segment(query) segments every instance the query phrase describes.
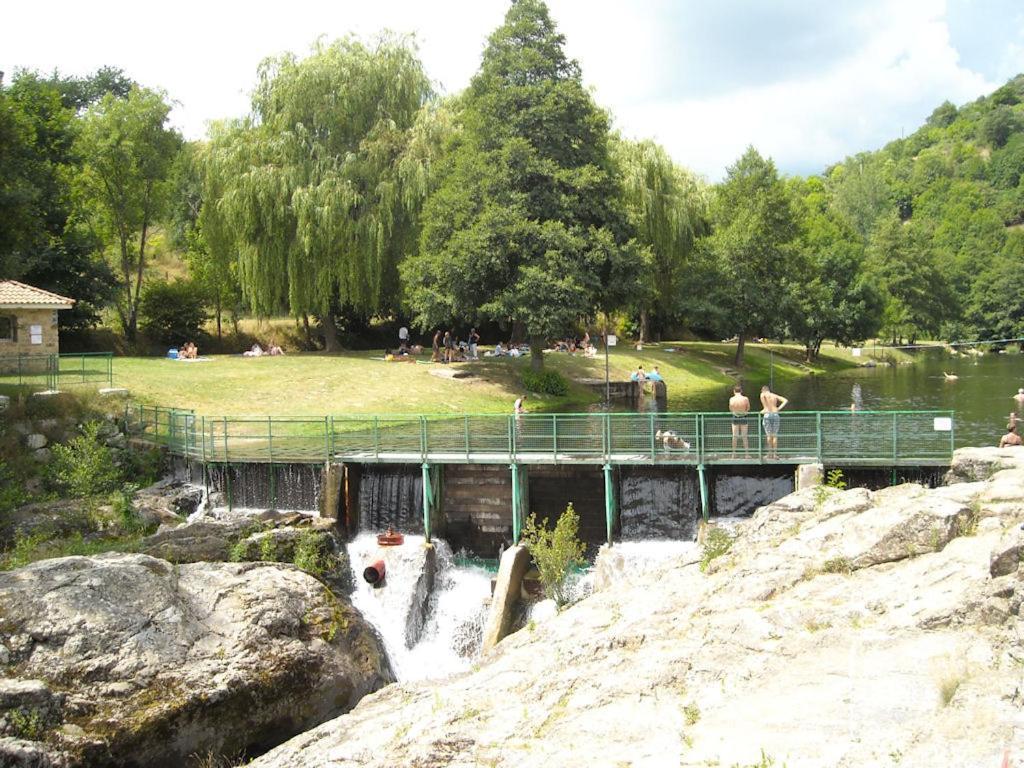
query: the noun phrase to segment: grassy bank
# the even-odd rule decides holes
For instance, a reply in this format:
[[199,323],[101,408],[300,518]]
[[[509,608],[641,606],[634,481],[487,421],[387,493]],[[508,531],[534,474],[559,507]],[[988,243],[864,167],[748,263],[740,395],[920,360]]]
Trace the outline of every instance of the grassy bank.
[[[130,388],[133,397],[142,403],[192,408],[204,415],[238,417],[319,417],[325,414],[508,412],[514,399],[523,392],[521,375],[529,366],[529,359],[489,358],[450,367],[472,371],[473,377],[458,380],[438,377],[430,372],[450,368],[430,362],[427,354],[416,364],[387,363],[380,359],[381,353],[353,352],[334,355],[312,354],[256,358],[217,355],[208,362],[187,363],[157,358],[117,358],[114,367],[116,384]],[[625,379],[640,364],[650,371],[656,364],[666,381],[673,409],[685,409],[688,398],[719,392],[739,377],[750,390],[767,382],[773,357],[775,381],[783,383],[810,374],[828,374],[860,363],[848,351],[827,347],[813,367],[802,363],[802,351],[797,345],[748,345],[744,367],[737,371],[732,364],[734,344],[698,342],[650,345],[639,351],[629,347],[614,348],[608,361],[612,380]],[[554,353],[546,355],[546,366],[574,382],[566,397],[538,396],[528,399],[532,410],[578,410],[598,401],[599,393],[577,382],[583,378],[604,378],[604,357],[590,358]]]

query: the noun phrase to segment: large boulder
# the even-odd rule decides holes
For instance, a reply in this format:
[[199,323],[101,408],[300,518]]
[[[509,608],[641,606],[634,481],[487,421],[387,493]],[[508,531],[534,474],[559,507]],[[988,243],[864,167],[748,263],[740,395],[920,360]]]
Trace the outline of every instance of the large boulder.
[[237,542],[249,536],[257,530],[258,526],[254,521],[242,519],[227,521],[200,521],[160,531],[144,539],[139,546],[140,552],[175,563],[221,562],[231,560],[231,553]]
[[148,524],[180,524],[198,509],[203,499],[203,488],[176,480],[165,480],[140,490],[135,495],[133,500],[136,511],[140,518]]
[[45,764],[39,754],[59,765],[181,766],[193,754],[227,755],[262,750],[351,708],[366,694],[391,681],[393,676],[372,630],[344,599],[339,599],[318,580],[289,565],[270,563],[200,563],[176,565],[145,555],[108,554],[41,561],[21,569],[0,574],[0,647],[9,677],[0,688],[0,765]]

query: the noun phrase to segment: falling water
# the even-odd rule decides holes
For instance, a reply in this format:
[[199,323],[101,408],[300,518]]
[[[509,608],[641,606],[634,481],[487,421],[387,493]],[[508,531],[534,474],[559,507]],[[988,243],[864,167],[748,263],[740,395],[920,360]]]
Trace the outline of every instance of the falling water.
[[360,530],[384,530],[390,524],[398,530],[419,532],[423,531],[422,510],[422,477],[418,468],[401,465],[396,466],[367,464],[363,466],[359,487]]
[[375,535],[363,533],[348,543],[348,550],[354,585],[352,603],[377,630],[399,681],[442,677],[468,669],[479,652],[487,599],[490,595],[490,572],[478,567],[455,566],[449,545],[442,540],[434,539],[436,558],[432,590],[425,577],[424,537],[406,536],[404,544],[387,552],[387,573],[383,586],[374,587],[364,581],[362,574],[364,566],[380,557]]

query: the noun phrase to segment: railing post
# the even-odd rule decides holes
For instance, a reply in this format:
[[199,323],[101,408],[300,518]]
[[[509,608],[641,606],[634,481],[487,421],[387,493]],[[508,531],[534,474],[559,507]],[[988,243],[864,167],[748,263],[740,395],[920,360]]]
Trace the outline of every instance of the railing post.
[[649,431],[649,436],[650,450],[652,461],[656,459],[656,442],[654,424],[654,416],[653,412],[649,414],[649,421],[648,425]]
[[268,428],[268,454],[270,463],[273,464],[273,449],[272,436],[273,432],[272,423],[272,417],[268,416],[267,420]]
[[895,463],[898,456],[898,425],[897,421],[898,415],[894,412],[892,415],[892,458]]
[[613,545],[614,524],[615,514],[614,483],[612,473],[612,464],[609,462],[604,464],[605,496],[606,528],[606,541],[609,547]]
[[611,421],[610,414],[606,412],[607,413],[602,414],[602,432],[603,452],[606,462],[610,460],[610,456],[612,448],[611,429]]
[[697,469],[698,469],[702,516],[704,521],[707,522],[709,514],[708,493],[708,487],[704,463],[699,463]]
[[433,493],[431,485],[430,474],[430,466],[425,460],[422,464],[422,482],[423,504],[423,523],[425,540],[429,543],[431,540],[431,506]]
[[698,465],[703,463],[706,450],[705,441],[704,414],[700,413],[695,417],[696,427],[697,459]]
[[823,458],[822,454],[823,446],[822,419],[822,415],[819,410],[816,414],[816,429],[817,449],[816,454],[818,463],[823,463]]
[[552,424],[552,436],[553,440],[552,445],[553,460],[557,463],[558,443],[557,414],[551,414]]
[[758,462],[763,464],[763,433],[762,424],[763,414],[757,414],[756,419],[756,426],[758,439],[757,443],[758,451]]
[[373,419],[374,452],[375,458],[379,458],[380,449],[379,416],[374,416]]
[[331,437],[329,426],[329,420],[326,415],[323,420],[324,428],[324,439],[325,459],[325,463],[329,463],[331,459],[330,441]]
[[521,500],[519,469],[517,464],[513,462],[510,465],[512,485],[512,514],[513,544],[518,545],[520,540],[521,532],[520,504]]
[[421,461],[426,462],[428,454],[428,442],[426,417],[422,415],[419,416],[420,428]]
[[335,431],[333,414],[328,417],[329,425],[329,453],[328,451],[329,460],[333,460],[336,451],[335,442]]

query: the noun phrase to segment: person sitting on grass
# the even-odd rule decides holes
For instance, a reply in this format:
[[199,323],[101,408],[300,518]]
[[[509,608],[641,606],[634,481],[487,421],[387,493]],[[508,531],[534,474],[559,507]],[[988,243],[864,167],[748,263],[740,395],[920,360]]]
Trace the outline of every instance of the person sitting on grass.
[[268,349],[267,354],[271,356],[283,356],[284,352],[282,348],[278,345],[276,343],[272,343]]
[[493,352],[493,356],[505,356],[506,352],[501,342],[499,340],[494,348]]
[[401,362],[416,363],[415,359],[411,355],[399,353],[394,353],[389,349],[385,349],[384,354],[384,360],[387,362]]
[[264,355],[264,351],[258,343],[254,343],[250,349],[244,352],[243,351],[243,356],[250,357],[260,357]]

